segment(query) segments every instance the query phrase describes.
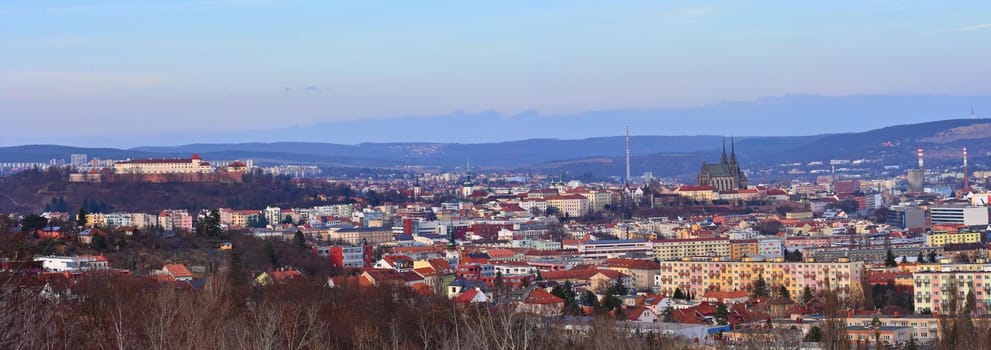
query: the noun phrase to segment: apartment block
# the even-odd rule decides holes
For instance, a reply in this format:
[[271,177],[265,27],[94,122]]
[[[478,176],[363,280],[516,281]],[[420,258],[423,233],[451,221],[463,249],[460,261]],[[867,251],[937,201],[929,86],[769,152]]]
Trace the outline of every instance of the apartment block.
[[700,295],[707,291],[719,291],[752,290],[754,281],[761,275],[771,289],[785,286],[792,295],[800,295],[806,285],[813,291],[822,290],[828,281],[830,288],[838,291],[842,297],[848,297],[853,293],[863,293],[860,285],[863,262],[852,261],[832,262],[789,262],[747,261],[735,262],[714,260],[708,261],[683,261],[675,262],[669,261],[661,262],[659,273],[655,280],[655,286],[660,292],[671,294],[678,288]]
[[657,240],[652,241],[653,245],[653,256],[660,261],[669,261],[680,260],[685,257],[725,257],[730,255],[730,240],[727,238],[699,238],[695,239],[679,239]]
[[921,270],[913,273],[915,300],[914,306],[917,313],[928,311],[935,313],[947,313],[954,297],[952,291],[956,289],[956,305],[961,311],[965,303],[967,293],[973,291],[976,298],[976,311],[980,314],[988,313],[988,307],[991,303],[991,264],[979,264],[980,270],[963,271],[947,266],[942,267],[937,270]]

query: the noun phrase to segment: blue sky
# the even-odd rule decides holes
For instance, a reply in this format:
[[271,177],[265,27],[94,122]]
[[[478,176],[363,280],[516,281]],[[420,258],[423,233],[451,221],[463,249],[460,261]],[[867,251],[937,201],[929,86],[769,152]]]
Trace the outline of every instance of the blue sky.
[[[576,115],[593,111],[681,108],[794,94],[841,96],[866,94],[991,96],[991,1],[680,2],[676,1],[428,1],[128,0],[63,1],[9,0],[0,2],[0,115],[3,121],[0,144],[51,143],[122,146],[211,140],[212,135],[233,133],[265,142],[267,132],[347,121],[496,111],[500,114]],[[725,130],[701,127],[697,133],[719,134]],[[678,124],[677,117],[656,122]],[[787,132],[767,125],[771,133]]]

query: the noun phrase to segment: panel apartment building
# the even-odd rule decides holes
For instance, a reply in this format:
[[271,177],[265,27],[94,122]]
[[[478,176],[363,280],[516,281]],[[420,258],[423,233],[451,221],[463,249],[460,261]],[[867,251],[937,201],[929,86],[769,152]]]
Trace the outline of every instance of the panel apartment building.
[[860,285],[863,262],[856,261],[824,262],[721,261],[713,259],[706,261],[665,261],[660,263],[659,273],[655,280],[655,287],[659,292],[671,295],[677,288],[698,295],[711,290],[720,291],[751,290],[758,276],[762,276],[771,290],[781,285],[785,286],[791,295],[800,295],[807,285],[813,292],[824,289],[827,278],[831,289],[838,290],[840,297],[848,297],[853,293],[863,293]]

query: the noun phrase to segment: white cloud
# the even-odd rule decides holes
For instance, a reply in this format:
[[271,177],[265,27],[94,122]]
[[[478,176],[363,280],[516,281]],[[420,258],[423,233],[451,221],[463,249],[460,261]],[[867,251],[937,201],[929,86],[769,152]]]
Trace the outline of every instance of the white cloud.
[[981,24],[969,26],[955,28],[943,31],[946,32],[962,32],[978,30],[987,29],[991,29],[991,23],[987,23],[985,24]]

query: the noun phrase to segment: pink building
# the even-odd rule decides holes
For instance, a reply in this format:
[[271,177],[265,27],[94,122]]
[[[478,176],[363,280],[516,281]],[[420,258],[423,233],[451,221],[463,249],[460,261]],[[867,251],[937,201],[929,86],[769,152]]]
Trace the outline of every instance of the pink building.
[[185,210],[173,210],[170,209],[161,211],[158,217],[160,227],[167,231],[179,231],[183,230],[192,232],[193,228],[193,220],[191,215]]

